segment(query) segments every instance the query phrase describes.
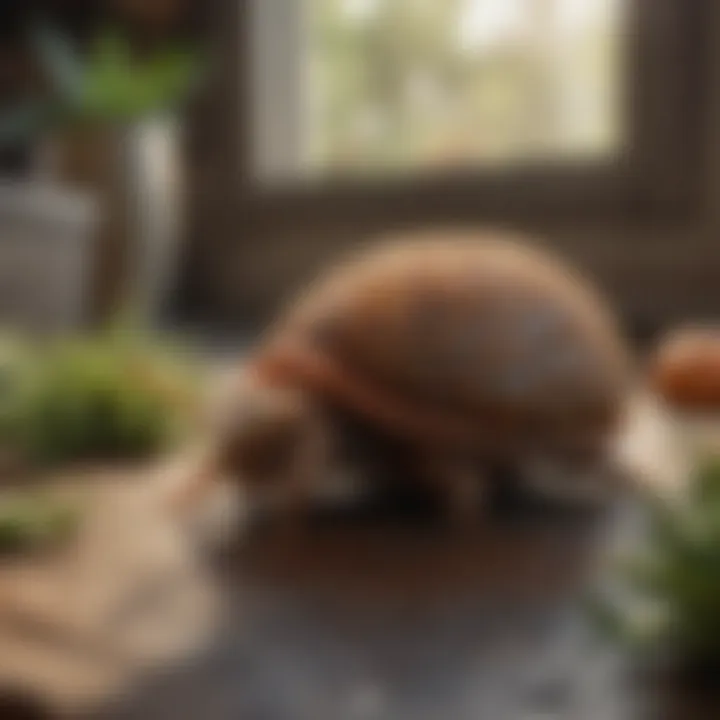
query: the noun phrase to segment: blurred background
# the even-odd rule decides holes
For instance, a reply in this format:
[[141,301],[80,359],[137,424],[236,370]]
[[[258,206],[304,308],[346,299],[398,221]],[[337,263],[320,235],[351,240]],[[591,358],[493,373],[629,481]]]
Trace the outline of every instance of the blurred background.
[[[646,340],[679,322],[712,320],[720,314],[720,55],[720,6],[705,0],[169,0],[3,0],[0,4],[0,320],[6,328],[40,339],[92,334],[129,308],[150,332],[190,338],[206,353],[244,347],[304,283],[342,254],[393,229],[503,226],[532,233],[589,273],[607,294],[632,337]],[[467,545],[425,543],[372,534],[261,548],[242,571],[230,564],[231,608],[256,630],[226,624],[201,670],[191,662],[158,689],[122,695],[121,717],[330,719],[373,718],[526,718],[511,701],[541,655],[551,666],[564,606],[589,566],[583,552],[588,526],[531,526],[520,532],[491,529]],[[63,467],[89,455],[117,471],[118,459],[163,457],[167,415],[176,415],[178,394],[130,381],[120,360],[139,357],[102,335],[102,344],[46,361],[43,400],[25,410],[19,436],[4,436]],[[79,413],[76,397],[106,399],[109,382],[135,423],[115,422],[114,409]],[[52,677],[63,699],[70,684],[38,661],[26,661],[21,677]],[[0,628],[0,660],[21,657],[27,645],[3,645]],[[621,716],[600,701],[587,700],[604,720]],[[516,583],[513,567],[538,568]],[[71,406],[77,432],[64,431]],[[577,707],[561,717],[591,718]],[[143,355],[158,377],[170,374]]]
[[508,226],[537,232],[587,268],[604,284],[629,322],[644,332],[680,317],[715,313],[713,234],[716,200],[714,17],[708,4],[634,0],[471,0],[435,1],[326,0],[209,3],[207,8],[172,0],[156,3],[49,1],[3,5],[2,168],[9,196],[20,185],[77,199],[73,237],[88,236],[84,244],[83,311],[97,317],[131,293],[155,315],[206,325],[247,325],[268,320],[280,302],[335,255],[390,228],[435,224]]
[[509,226],[538,233],[588,270],[610,293],[628,322],[645,334],[673,318],[714,313],[713,263],[696,259],[713,251],[714,63],[710,7],[702,3],[591,0],[560,2],[345,2],[243,3],[219,30],[214,49],[225,61],[192,124],[192,153],[204,198],[197,203],[184,288],[191,308],[206,307],[210,317],[266,316],[279,300],[334,255],[385,230],[433,224]]

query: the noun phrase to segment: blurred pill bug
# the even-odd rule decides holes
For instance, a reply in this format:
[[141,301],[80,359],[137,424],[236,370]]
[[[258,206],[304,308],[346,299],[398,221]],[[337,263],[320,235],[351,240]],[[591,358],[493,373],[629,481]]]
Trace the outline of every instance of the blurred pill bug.
[[[631,357],[609,305],[591,283],[529,238],[498,232],[461,233],[449,231],[385,238],[325,272],[282,312],[245,359],[241,372],[248,381],[224,402],[240,407],[254,405],[278,410],[277,434],[270,423],[262,441],[279,459],[273,477],[254,477],[249,463],[260,441],[249,420],[224,429],[201,474],[204,483],[218,473],[235,475],[251,497],[273,497],[280,508],[301,510],[331,470],[336,429],[331,412],[336,409],[361,419],[405,448],[418,482],[433,489],[451,518],[473,517],[491,480],[485,470],[500,463],[524,467],[531,439],[533,457],[562,466],[613,466],[607,448],[617,430],[630,395]],[[288,421],[297,423],[297,433],[286,433]]]

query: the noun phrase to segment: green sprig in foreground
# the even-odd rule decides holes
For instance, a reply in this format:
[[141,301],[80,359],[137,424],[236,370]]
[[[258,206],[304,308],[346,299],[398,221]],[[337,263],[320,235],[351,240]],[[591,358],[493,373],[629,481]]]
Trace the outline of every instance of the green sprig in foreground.
[[102,331],[72,339],[66,338],[34,344],[7,333],[0,338],[0,452],[20,460],[9,464],[11,469],[2,468],[12,486],[0,493],[0,554],[52,549],[73,535],[84,515],[79,501],[61,497],[51,489],[41,491],[31,482],[26,487],[14,476],[17,466],[53,470],[88,460],[106,462],[151,458],[169,449],[190,431],[197,417],[200,383],[199,373],[183,349],[159,340],[125,317]]
[[698,460],[685,495],[678,499],[648,497],[645,506],[647,529],[642,547],[622,558],[614,566],[610,584],[615,592],[612,601],[606,596],[592,598],[590,609],[596,625],[615,641],[632,650],[643,652],[667,651],[687,661],[720,665],[720,457],[710,456]]

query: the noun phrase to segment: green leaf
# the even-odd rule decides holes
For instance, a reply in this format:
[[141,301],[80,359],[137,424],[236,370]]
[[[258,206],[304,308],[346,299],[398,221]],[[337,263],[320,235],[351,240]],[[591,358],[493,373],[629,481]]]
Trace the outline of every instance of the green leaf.
[[47,493],[23,493],[15,497],[0,499],[0,551],[24,551],[55,545],[69,538],[78,528],[82,515],[80,506]]
[[85,81],[84,66],[79,54],[68,39],[62,32],[50,25],[43,23],[35,26],[31,32],[31,39],[44,70],[48,76],[53,82],[55,90],[68,102],[74,103],[79,102],[84,93]]
[[637,650],[649,647],[661,640],[670,630],[672,619],[666,608],[659,604],[637,600],[633,602],[613,601],[596,593],[586,598],[583,607],[591,628],[603,639]]
[[120,35],[112,31],[107,31],[101,35],[96,48],[88,60],[86,85],[83,110],[89,115],[107,118],[127,119],[151,113],[179,101],[190,89],[197,76],[198,62],[194,54],[186,50],[168,49],[140,62],[133,58],[130,44]]
[[189,426],[196,406],[193,402],[198,380],[186,370],[179,355],[159,345],[151,336],[132,331],[131,327],[123,325],[122,333],[115,325],[77,341],[66,338],[45,346],[33,372],[30,387],[24,392],[14,417],[14,435],[29,458],[44,463],[57,463],[87,459],[137,458],[150,456],[161,451],[180,437],[179,432]]
[[61,118],[59,108],[47,100],[28,100],[20,105],[0,111],[0,147],[25,143],[31,140]]
[[[42,23],[33,29],[33,41],[44,68],[53,83],[53,114],[49,116],[38,108],[23,108],[3,121],[7,127],[3,132],[13,138],[20,134],[25,137],[42,129],[42,122],[75,121],[127,121],[168,108],[182,101],[198,84],[203,69],[198,52],[188,48],[169,47],[141,61],[134,57],[131,41],[112,26],[99,31],[88,53],[81,55],[67,38],[58,29]],[[3,128],[0,122],[0,142],[2,142]]]
[[720,504],[720,457],[712,455],[701,458],[697,463],[690,484],[691,489],[690,502],[702,505],[707,504]]

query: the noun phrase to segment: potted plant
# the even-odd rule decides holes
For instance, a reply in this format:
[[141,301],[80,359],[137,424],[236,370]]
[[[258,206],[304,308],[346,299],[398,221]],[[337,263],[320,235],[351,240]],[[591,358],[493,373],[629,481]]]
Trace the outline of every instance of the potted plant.
[[[143,166],[145,131],[163,117],[171,116],[195,85],[200,73],[197,47],[178,31],[178,19],[188,4],[183,2],[135,3],[129,0],[107,3],[43,3],[45,12],[29,15],[21,25],[26,60],[33,66],[31,89],[0,108],[0,147],[22,146],[31,143],[40,149],[43,190],[72,189],[97,207],[93,246],[84,264],[91,270],[88,291],[94,318],[105,319],[131,292],[140,293],[144,289],[127,285],[129,280],[143,271],[141,264],[146,248],[131,245],[134,238],[146,241],[147,210],[137,184],[147,178],[147,168]],[[76,13],[53,13],[47,9],[67,6]]]

